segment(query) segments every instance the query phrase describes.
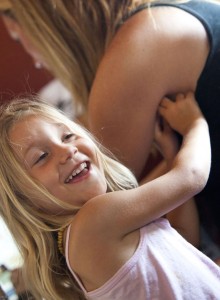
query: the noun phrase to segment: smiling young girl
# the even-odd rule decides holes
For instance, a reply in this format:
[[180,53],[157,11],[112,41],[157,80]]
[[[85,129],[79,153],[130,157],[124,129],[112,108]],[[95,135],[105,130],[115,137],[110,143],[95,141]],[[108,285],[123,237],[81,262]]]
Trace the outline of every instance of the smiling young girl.
[[0,0],[0,13],[11,37],[21,44],[33,59],[36,65],[44,67],[63,83],[72,94],[72,98],[84,108],[86,115],[77,114],[83,122],[88,125],[89,130],[131,170],[139,181],[147,174],[157,110],[161,99],[168,94],[174,98],[178,92],[195,91],[196,98],[209,126],[212,152],[212,164],[209,179],[201,194],[197,196],[198,211],[202,225],[220,248],[219,188],[220,168],[220,132],[220,90],[219,86],[220,70],[220,0],[206,0],[101,0],[92,1],[80,0],[18,0]]
[[[140,299],[216,299],[220,297],[220,270],[212,261],[187,242],[174,230],[163,216],[186,201],[204,188],[208,178],[210,167],[210,147],[208,126],[197,105],[192,93],[185,95],[178,95],[174,103],[165,97],[161,102],[159,113],[165,120],[164,128],[158,127],[157,142],[167,162],[169,169],[166,174],[138,188],[134,177],[130,171],[111,157],[91,135],[77,124],[69,120],[54,108],[38,101],[24,99],[12,101],[1,108],[0,117],[1,142],[0,147],[0,185],[1,213],[15,239],[24,258],[23,274],[26,285],[36,299],[58,300],[81,299]],[[179,152],[175,152],[175,137],[166,122],[184,137]]]

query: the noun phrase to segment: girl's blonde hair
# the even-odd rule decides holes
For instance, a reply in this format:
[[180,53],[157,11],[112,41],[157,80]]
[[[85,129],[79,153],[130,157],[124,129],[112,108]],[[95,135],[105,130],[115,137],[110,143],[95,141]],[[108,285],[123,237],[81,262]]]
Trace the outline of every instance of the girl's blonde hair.
[[[83,299],[83,295],[66,267],[64,259],[58,252],[55,237],[58,230],[68,225],[79,208],[65,203],[51,195],[41,184],[29,176],[23,165],[22,165],[14,154],[9,136],[11,128],[18,122],[28,116],[33,115],[45,118],[50,122],[64,124],[78,135],[91,140],[94,144],[98,158],[103,165],[107,183],[108,191],[113,191],[133,188],[138,185],[133,175],[129,170],[114,159],[109,157],[105,149],[83,128],[69,119],[62,113],[53,107],[36,99],[16,99],[2,106],[0,110],[0,134],[1,138],[0,149],[0,212],[15,240],[23,257],[24,265],[23,270],[23,274],[26,285],[36,299],[58,300]],[[36,207],[32,202],[42,198],[54,202],[62,208],[65,208],[67,212],[65,216],[57,215],[48,215]]]

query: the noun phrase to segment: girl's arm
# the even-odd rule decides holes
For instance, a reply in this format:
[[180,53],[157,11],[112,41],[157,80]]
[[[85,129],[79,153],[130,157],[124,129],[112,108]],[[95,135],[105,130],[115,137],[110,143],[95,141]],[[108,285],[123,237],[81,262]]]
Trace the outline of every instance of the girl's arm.
[[99,287],[103,284],[132,256],[136,249],[139,242],[139,229],[144,226],[160,217],[165,215],[185,202],[203,189],[207,181],[210,167],[210,145],[208,127],[206,122],[200,111],[192,93],[185,96],[178,97],[174,103],[168,99],[163,99],[159,110],[161,114],[175,130],[179,132],[183,137],[183,141],[180,149],[173,161],[170,171],[159,177],[137,188],[129,190],[113,192],[98,196],[92,199],[85,204],[76,215],[72,224],[69,243],[69,252],[70,264],[75,271],[80,277],[87,290],[92,290]]
[[[159,118],[158,119],[155,129],[155,142],[156,148],[158,148],[163,158],[163,160],[156,165],[151,171],[140,183],[141,185],[155,179],[169,171],[172,163],[180,147],[178,139],[175,132],[172,130],[168,124]],[[200,246],[199,245],[200,239],[200,235],[199,218],[197,209],[194,198],[192,198],[186,202],[166,215],[166,217],[169,221],[172,227],[176,229],[184,238],[196,247]]]
[[160,106],[159,111],[173,129],[180,133],[183,137],[182,145],[172,164],[169,172],[133,190],[115,192],[104,195],[91,200],[80,210],[90,211],[89,216],[93,215],[93,229],[98,225],[98,228],[102,222],[101,231],[104,236],[117,236],[121,238],[129,233],[162,216],[165,215],[185,202],[203,189],[207,181],[210,168],[210,144],[208,126],[196,102],[192,93],[188,93],[186,97],[182,95],[178,96],[175,102],[173,102],[167,98],[163,99]]

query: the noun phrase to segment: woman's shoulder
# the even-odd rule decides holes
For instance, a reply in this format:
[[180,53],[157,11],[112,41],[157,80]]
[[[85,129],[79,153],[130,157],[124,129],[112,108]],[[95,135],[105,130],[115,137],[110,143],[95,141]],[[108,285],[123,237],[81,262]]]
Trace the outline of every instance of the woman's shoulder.
[[[143,40],[143,37],[157,38],[166,35],[175,37],[180,39],[185,36],[189,36],[195,33],[200,34],[204,34],[204,27],[198,18],[180,8],[169,6],[158,6],[154,7],[148,8],[142,10],[135,14],[134,14],[123,23],[122,24],[116,34],[114,40],[121,41],[119,40],[125,36],[128,40],[134,38],[138,39]],[[182,33],[176,35],[175,32]]]
[[[134,90],[139,93],[143,92],[148,99],[153,99],[157,90],[167,94],[174,91],[194,89],[201,72],[205,64],[209,51],[208,38],[205,30],[203,26],[196,18],[180,9],[172,7],[156,7],[149,10],[147,9],[137,13],[126,21],[120,28],[107,48],[99,67],[94,82],[90,99],[90,108],[94,107],[93,102],[97,105],[101,105],[103,111],[106,106],[109,96],[114,93],[112,100],[118,104],[118,99],[125,101]],[[120,83],[128,88],[123,89],[116,83]],[[118,91],[119,98],[115,97],[115,91]],[[143,95],[137,96],[137,98],[141,99]],[[151,88],[146,91],[147,87]]]
[[[190,14],[180,9],[173,7],[154,7],[152,8],[143,10],[132,16],[123,24],[115,35],[106,52],[101,62],[97,75],[102,78],[106,77],[106,70],[112,70],[109,75],[110,79],[122,77],[129,79],[124,83],[135,83],[137,78],[146,78],[151,85],[150,78],[155,82],[156,77],[160,84],[165,79],[170,77],[170,83],[174,88],[177,78],[176,73],[178,68],[184,70],[186,78],[194,76],[194,83],[198,78],[207,58],[209,50],[208,37],[204,27],[200,21]],[[182,83],[185,78],[179,78]],[[163,72],[161,72],[161,65],[163,65]],[[193,85],[185,89],[193,88]],[[136,86],[138,90],[142,87]],[[164,81],[166,87],[168,83]]]

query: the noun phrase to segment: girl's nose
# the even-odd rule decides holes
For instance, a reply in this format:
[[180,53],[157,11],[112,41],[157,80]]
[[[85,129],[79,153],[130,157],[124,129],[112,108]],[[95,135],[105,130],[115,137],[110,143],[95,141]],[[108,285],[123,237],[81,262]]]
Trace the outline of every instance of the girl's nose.
[[75,154],[78,152],[78,148],[76,146],[70,145],[63,145],[61,146],[60,147],[60,163],[63,164],[64,164],[69,160],[73,158],[74,158]]

